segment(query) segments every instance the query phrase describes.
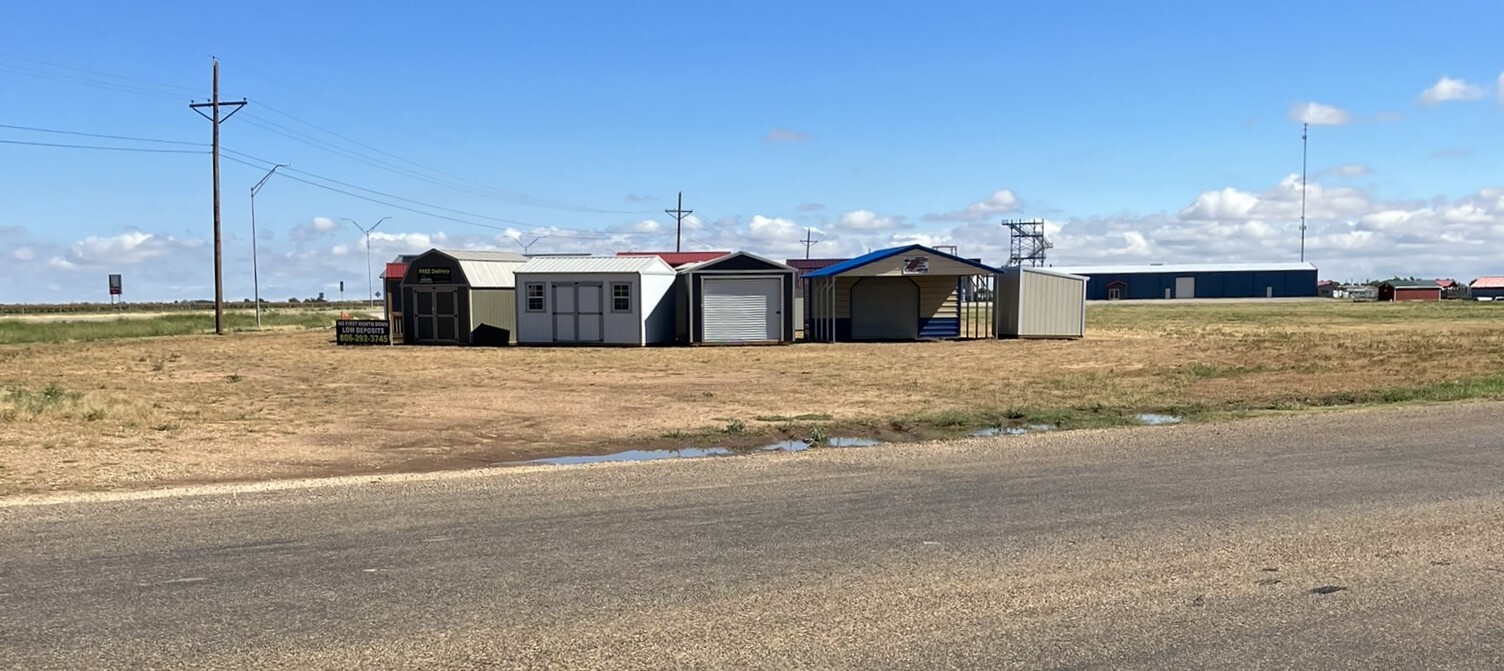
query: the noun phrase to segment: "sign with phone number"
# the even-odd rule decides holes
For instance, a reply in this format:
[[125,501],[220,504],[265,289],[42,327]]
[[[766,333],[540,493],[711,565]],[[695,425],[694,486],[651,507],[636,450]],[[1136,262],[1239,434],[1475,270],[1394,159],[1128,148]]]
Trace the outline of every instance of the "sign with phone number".
[[336,345],[387,345],[391,343],[389,323],[383,320],[336,320]]

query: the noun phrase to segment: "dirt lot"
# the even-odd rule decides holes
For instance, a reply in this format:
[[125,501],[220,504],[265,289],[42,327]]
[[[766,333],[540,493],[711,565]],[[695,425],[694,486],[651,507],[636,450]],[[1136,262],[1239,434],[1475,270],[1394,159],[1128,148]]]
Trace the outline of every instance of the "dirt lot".
[[335,348],[327,330],[0,346],[0,495],[54,490],[136,488],[163,484],[460,467],[550,455],[611,451],[636,446],[757,445],[782,437],[873,435],[894,439],[946,435],[1004,422],[1045,421],[1067,427],[1120,423],[1137,411],[1171,412],[1195,417],[1359,403],[1504,397],[1504,307],[1485,304],[1397,305],[1318,303],[1091,306],[1088,338],[1078,341],[993,341],[732,348],[598,349]]

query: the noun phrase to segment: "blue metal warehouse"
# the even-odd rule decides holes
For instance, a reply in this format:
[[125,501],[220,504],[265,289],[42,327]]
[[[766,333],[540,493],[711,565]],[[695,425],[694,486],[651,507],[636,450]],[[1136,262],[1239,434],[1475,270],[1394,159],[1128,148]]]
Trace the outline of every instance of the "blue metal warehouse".
[[1270,298],[1313,297],[1317,295],[1317,270],[1311,263],[1249,263],[1245,264],[1221,264],[1052,267],[1054,271],[1089,277],[1086,299],[1091,300],[1181,299],[1190,298]]

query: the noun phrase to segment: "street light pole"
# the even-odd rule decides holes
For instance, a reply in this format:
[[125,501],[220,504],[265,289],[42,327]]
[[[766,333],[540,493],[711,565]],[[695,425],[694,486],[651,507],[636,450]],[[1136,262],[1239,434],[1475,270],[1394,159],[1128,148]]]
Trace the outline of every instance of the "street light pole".
[[255,198],[258,192],[279,168],[290,166],[287,164],[275,164],[265,176],[252,187],[250,191],[252,241],[253,255],[253,295],[256,327],[260,329],[262,324],[261,315],[261,305],[259,297],[259,270],[257,248],[257,239],[255,209]]
[[349,222],[364,234],[365,240],[367,263],[368,293],[368,301],[370,308],[374,309],[374,287],[371,269],[371,256],[370,235],[385,221],[392,217],[388,216],[381,219],[375,224],[368,229],[362,227],[355,220],[348,218],[342,219]]
[[522,248],[525,256],[529,254],[532,246],[543,239],[550,237],[549,235],[541,235],[534,238],[532,241],[525,244],[521,242],[520,237],[511,239]]

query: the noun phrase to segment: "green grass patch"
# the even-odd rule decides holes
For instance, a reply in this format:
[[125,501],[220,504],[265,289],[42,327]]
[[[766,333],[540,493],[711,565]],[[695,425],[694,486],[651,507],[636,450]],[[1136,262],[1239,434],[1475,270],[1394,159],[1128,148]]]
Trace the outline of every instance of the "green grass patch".
[[[0,345],[13,344],[83,342],[113,339],[176,336],[213,333],[213,315],[209,313],[192,313],[150,317],[83,320],[46,320],[0,319]],[[292,310],[286,311],[263,312],[263,328],[300,328],[307,329],[332,327],[336,314],[323,311]],[[225,314],[226,329],[233,331],[246,331],[255,329],[255,315],[250,312],[232,311]]]
[[57,383],[52,382],[40,391],[17,387],[7,389],[3,398],[6,405],[17,411],[33,415],[39,415],[50,411],[70,408],[78,404],[83,397],[82,393],[62,389]]

